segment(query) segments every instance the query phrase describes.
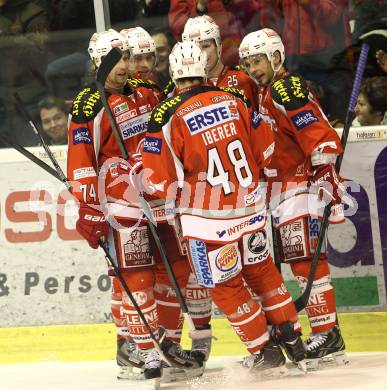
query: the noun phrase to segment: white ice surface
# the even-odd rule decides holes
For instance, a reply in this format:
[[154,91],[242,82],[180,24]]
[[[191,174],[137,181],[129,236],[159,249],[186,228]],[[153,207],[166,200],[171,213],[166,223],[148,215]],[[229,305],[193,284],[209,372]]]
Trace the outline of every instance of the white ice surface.
[[[290,377],[275,379],[258,383],[246,374],[245,370],[235,363],[240,358],[236,357],[215,357],[208,360],[206,373],[200,380],[189,383],[185,382],[162,384],[162,389],[171,390],[183,389],[196,390],[213,390],[221,389],[250,390],[254,389],[273,390],[343,390],[347,389],[356,390],[387,390],[387,353],[354,353],[348,355],[350,359],[349,365],[338,367],[330,367],[319,371],[311,372],[304,376]],[[51,362],[9,365],[0,365],[0,390],[116,390],[120,389],[149,390],[150,386],[142,381],[119,381],[115,379],[117,369],[114,361],[104,362],[85,362],[71,363]]]

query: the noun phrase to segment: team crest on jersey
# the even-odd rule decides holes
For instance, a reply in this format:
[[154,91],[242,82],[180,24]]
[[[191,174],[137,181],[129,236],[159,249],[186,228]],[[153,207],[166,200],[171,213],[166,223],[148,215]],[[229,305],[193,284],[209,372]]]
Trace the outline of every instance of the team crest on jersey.
[[197,134],[214,127],[230,121],[234,119],[239,119],[239,115],[235,101],[226,101],[221,103],[209,105],[201,108],[191,113],[184,116],[183,118],[192,135]]
[[144,132],[148,129],[147,128],[149,120],[149,115],[147,114],[143,114],[131,120],[125,122],[119,125],[124,141],[125,140],[132,137]]
[[297,129],[297,130],[301,130],[304,128],[309,126],[314,123],[318,121],[318,119],[314,114],[312,110],[304,110],[299,112],[295,115],[291,117],[291,120]]

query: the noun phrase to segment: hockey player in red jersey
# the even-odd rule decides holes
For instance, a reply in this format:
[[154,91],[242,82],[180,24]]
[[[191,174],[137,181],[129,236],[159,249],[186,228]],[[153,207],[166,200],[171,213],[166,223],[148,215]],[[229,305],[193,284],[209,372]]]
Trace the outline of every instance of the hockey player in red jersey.
[[[261,257],[256,255],[266,233],[265,189],[260,180],[260,169],[269,163],[274,147],[272,130],[263,122],[251,117],[242,100],[213,86],[205,85],[206,73],[206,53],[191,40],[175,45],[170,56],[170,71],[179,93],[161,103],[153,110],[143,148],[143,162],[148,191],[162,199],[178,201],[183,234],[187,247],[191,267],[200,285],[209,288],[214,301],[227,317],[230,323],[251,354],[245,360],[245,366],[257,370],[282,366],[285,359],[279,346],[271,339],[267,328],[266,317],[274,325],[275,332],[292,360],[296,362],[304,358],[304,349],[297,328],[297,314],[293,303],[280,275],[274,265],[268,251]],[[244,280],[254,292],[262,296],[262,305],[254,300]],[[266,306],[267,312],[265,316],[261,306]]]
[[[270,190],[270,207],[279,244],[279,253],[281,261],[289,264],[301,288],[305,287],[310,270],[311,261],[319,232],[319,219],[322,214],[324,204],[331,203],[333,207],[331,222],[338,223],[343,220],[343,209],[340,196],[344,193],[343,179],[335,172],[334,163],[337,156],[343,152],[340,140],[328,122],[312,92],[301,77],[290,75],[283,66],[285,51],[281,39],[277,33],[270,29],[263,29],[249,34],[242,40],[239,50],[242,65],[260,85],[259,100],[259,107],[262,118],[272,125],[275,134],[276,148],[270,164],[265,168]],[[320,358],[334,356],[337,360],[345,359],[345,345],[337,325],[336,307],[332,282],[325,248],[321,253],[309,301],[306,310],[312,330],[312,336],[306,341],[308,363],[314,367]],[[323,193],[325,203],[320,201]]]
[[202,15],[187,20],[182,35],[182,41],[191,40],[197,42],[202,49],[206,52],[208,61],[207,64],[207,81],[218,87],[224,87],[235,88],[243,92],[248,99],[250,100],[252,107],[256,108],[257,89],[257,85],[238,65],[232,66],[227,66],[223,64],[221,56],[222,48],[221,36],[219,27],[209,15]]
[[[238,66],[227,66],[223,64],[221,56],[222,47],[221,38],[219,27],[210,16],[204,15],[188,19],[185,25],[182,35],[182,41],[195,41],[207,55],[207,80],[208,84],[226,88],[233,88],[242,92],[250,102],[251,112],[254,116],[254,110],[257,106],[258,89],[256,83]],[[191,274],[186,291],[186,301],[196,325],[200,328],[207,329],[211,332],[211,328],[209,324],[211,318],[212,304],[209,292],[204,288],[199,286],[195,280],[194,274]],[[210,333],[207,339],[197,339],[192,341],[192,348],[206,352],[207,359],[210,353],[212,338]],[[172,96],[177,93],[173,89],[175,84],[171,82],[165,91],[168,96]]]
[[[182,41],[192,40],[198,43],[207,54],[208,61],[207,66],[207,82],[213,85],[220,87],[235,88],[243,92],[250,101],[253,108],[257,107],[257,93],[258,89],[256,83],[238,66],[227,66],[223,64],[221,56],[222,46],[221,37],[219,27],[214,21],[212,17],[207,15],[203,15],[192,18],[189,18],[186,23],[182,35]],[[169,94],[173,89],[175,85],[171,81],[165,90]]]
[[[121,159],[119,146],[114,136],[98,90],[94,83],[81,91],[74,100],[69,121],[68,172],[74,192],[80,203],[79,216],[76,227],[92,248],[97,248],[99,238],[107,240],[110,253],[116,260],[120,271],[143,313],[147,317],[156,337],[158,336],[158,316],[153,290],[155,277],[154,272],[154,259],[151,253],[146,222],[139,206],[137,192],[122,179],[121,171],[126,172],[129,166],[136,168],[137,164],[135,160],[128,162]],[[134,155],[138,151],[148,125],[150,112],[158,101],[152,90],[145,88],[132,88],[128,82],[130,53],[125,39],[117,31],[110,30],[94,34],[90,40],[89,52],[94,64],[98,69],[104,56],[114,47],[119,47],[123,52],[123,56],[110,72],[104,84],[108,104],[127,150]],[[117,295],[124,303],[124,311],[129,334],[136,344],[136,348],[129,354],[132,364],[141,366],[146,379],[161,376],[161,362],[148,331],[118,280],[113,276],[113,301]],[[162,345],[164,353],[173,361],[181,361],[185,359],[189,366],[195,361],[192,357],[182,353],[178,346],[167,340],[163,340]]]
[[142,86],[143,82],[150,88],[152,88],[160,101],[164,98],[163,92],[159,87],[157,83],[157,78],[155,73],[155,69],[157,62],[157,55],[155,42],[149,33],[141,27],[135,27],[133,28],[120,30],[120,33],[127,41],[131,55],[129,63],[130,65],[131,84],[133,87]]
[[[209,355],[212,336],[211,330],[208,324],[211,317],[212,301],[208,290],[197,285],[194,276],[190,271],[188,262],[179,260],[186,260],[186,249],[182,241],[179,217],[175,215],[174,224],[169,224],[174,213],[174,204],[168,206],[169,213],[165,214],[165,207],[158,202],[151,201],[151,205],[155,203],[158,205],[153,210],[159,236],[166,245],[167,255],[172,264],[179,286],[185,294],[186,303],[196,328],[204,332],[195,332],[195,337],[192,341],[193,349],[204,352],[207,360]],[[131,61],[131,74],[139,79],[131,78],[129,82],[141,85],[145,84],[154,90],[161,101],[163,97],[154,81],[143,79],[147,77],[152,78],[153,72],[157,59],[154,40],[141,26],[129,29],[125,29],[120,32],[126,39],[132,54]],[[155,263],[157,268],[156,277],[155,293],[159,316],[159,322],[165,329],[167,336],[179,343],[181,339],[183,320],[179,303],[173,290],[167,274],[165,268],[161,266],[161,259]],[[157,248],[152,248],[155,256],[159,256]]]
[[[190,273],[189,265],[187,263],[186,250],[182,240],[180,224],[178,218],[174,217],[175,207],[174,203],[166,205],[158,200],[147,197],[154,218],[157,223],[156,229],[160,239],[164,244],[167,257],[173,268],[178,284],[184,293]],[[159,323],[165,330],[166,337],[180,344],[183,322],[180,305],[173,289],[156,244],[151,236],[150,238],[151,251],[154,257],[156,270],[154,292],[157,307]],[[135,89],[141,87],[150,88],[161,101],[164,96],[154,81],[144,78],[152,75],[156,62],[156,55],[154,41],[147,31],[140,27],[125,29],[120,32],[126,40],[131,54],[130,61],[130,73],[137,78],[129,78],[128,83]],[[119,340],[117,359],[121,366],[118,376],[121,379],[131,379],[131,366],[126,363],[130,360],[131,351],[135,348],[134,341],[127,337],[123,340],[119,334],[127,334],[126,325],[126,317],[119,295],[115,295],[112,302],[113,313]],[[196,375],[193,371],[187,372],[180,370],[164,369],[164,377],[167,371],[172,380],[181,377]],[[204,330],[200,332],[195,332],[195,343],[203,343],[202,339],[208,339],[208,331]],[[194,317],[195,325],[197,324]]]

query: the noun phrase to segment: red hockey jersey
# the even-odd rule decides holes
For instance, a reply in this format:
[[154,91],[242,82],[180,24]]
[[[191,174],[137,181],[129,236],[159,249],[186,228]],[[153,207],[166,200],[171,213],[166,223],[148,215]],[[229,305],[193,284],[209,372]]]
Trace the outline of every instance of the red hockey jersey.
[[[127,186],[122,183],[114,185],[114,181],[118,176],[116,168],[118,159],[121,155],[119,147],[113,133],[99,93],[95,85],[91,85],[80,92],[74,100],[69,118],[69,136],[67,170],[68,179],[72,181],[74,195],[81,202],[91,204],[98,204],[121,199],[125,200]],[[146,132],[151,111],[158,102],[158,98],[150,88],[146,88],[144,83],[136,82],[136,88],[131,86],[130,79],[123,94],[107,94],[108,103],[125,145],[129,153],[139,152],[139,144]]]
[[164,101],[153,110],[143,148],[143,159],[144,169],[148,169],[150,186],[158,197],[172,199],[178,196],[184,236],[197,238],[215,242],[236,240],[246,232],[256,230],[264,223],[265,193],[259,182],[260,169],[267,165],[274,150],[273,134],[269,126],[257,116],[251,116],[242,100],[216,87],[200,86]]

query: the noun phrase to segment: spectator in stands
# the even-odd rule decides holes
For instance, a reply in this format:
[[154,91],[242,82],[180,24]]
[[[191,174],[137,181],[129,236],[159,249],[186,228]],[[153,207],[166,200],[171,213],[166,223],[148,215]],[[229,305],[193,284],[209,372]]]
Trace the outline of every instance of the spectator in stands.
[[165,29],[158,28],[151,31],[151,35],[155,42],[157,55],[157,61],[155,71],[157,75],[157,80],[159,87],[163,89],[166,85],[170,79],[169,72],[169,55],[171,51],[173,44],[173,39],[169,30]]
[[368,77],[383,76],[387,71],[387,40],[387,0],[352,0],[354,3],[354,18],[355,20],[353,34],[353,42],[359,46],[364,41],[369,44],[370,48],[367,60],[367,65],[365,70],[364,77]]
[[26,106],[35,119],[38,112],[36,102],[46,94],[46,85],[44,74],[47,63],[47,56],[46,45],[48,37],[49,14],[43,1],[13,0],[0,0],[0,49],[2,54],[1,61],[0,84],[0,105],[3,109],[2,114],[4,120],[0,125],[2,130],[12,134],[13,141],[17,142],[24,146],[35,144],[35,136],[31,131],[25,120],[18,115],[12,102],[13,94],[17,92]]
[[[227,65],[234,65],[239,62],[238,49],[241,39],[245,35],[236,17],[228,8],[229,1],[225,0],[171,0],[169,13],[168,15],[170,28],[176,40],[180,42],[184,26],[188,19],[200,15],[207,14],[211,16],[219,27],[221,32],[222,44],[222,61]],[[251,0],[251,3],[256,3],[256,0]]]
[[143,2],[142,13],[146,16],[154,16],[167,15],[169,11],[170,5],[170,0],[144,0]]
[[387,53],[383,50],[379,50],[376,52],[376,56],[377,62],[380,68],[386,73],[387,73]]
[[64,101],[60,99],[53,97],[46,97],[39,102],[39,111],[40,119],[43,130],[45,134],[46,142],[52,145],[62,145],[67,144],[67,134],[68,108]]
[[364,80],[357,100],[357,104],[355,109],[356,117],[352,125],[357,126],[387,125],[387,119],[386,115],[387,107],[387,77],[372,77]]
[[265,8],[260,16],[260,21],[263,26],[272,28],[281,33],[286,49],[286,65],[291,73],[299,73],[306,79],[311,80],[323,87],[327,102],[327,112],[344,122],[351,89],[353,76],[346,49],[350,46],[351,42],[349,23],[349,17],[348,0],[262,0],[265,4]]

